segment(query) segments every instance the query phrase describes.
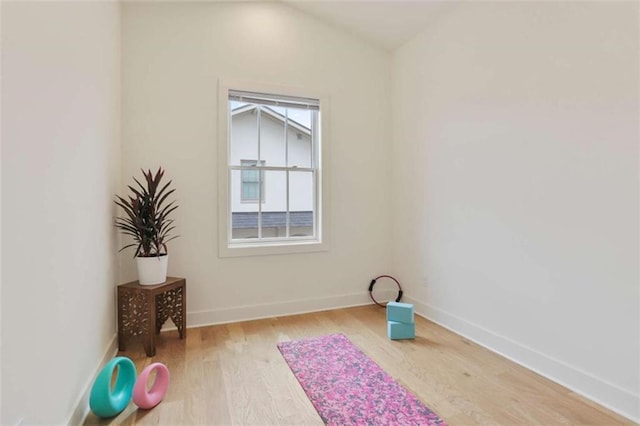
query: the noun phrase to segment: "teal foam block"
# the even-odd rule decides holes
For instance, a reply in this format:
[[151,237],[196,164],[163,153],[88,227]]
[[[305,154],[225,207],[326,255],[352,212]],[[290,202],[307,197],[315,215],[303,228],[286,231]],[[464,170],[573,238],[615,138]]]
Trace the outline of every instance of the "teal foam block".
[[410,323],[414,323],[414,308],[412,304],[396,302],[389,302],[386,307],[386,315],[387,321],[391,321],[410,324]]
[[388,321],[387,324],[388,337],[392,340],[411,339],[415,339],[415,323],[404,323],[392,321]]

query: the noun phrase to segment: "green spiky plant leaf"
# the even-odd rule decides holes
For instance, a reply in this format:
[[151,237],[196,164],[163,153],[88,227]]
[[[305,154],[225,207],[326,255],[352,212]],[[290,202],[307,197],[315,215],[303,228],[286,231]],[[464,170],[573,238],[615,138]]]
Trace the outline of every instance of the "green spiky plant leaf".
[[132,178],[138,187],[128,186],[130,193],[126,198],[116,195],[115,204],[124,210],[125,216],[115,218],[115,226],[124,234],[133,238],[134,243],[126,245],[119,250],[121,251],[130,247],[135,247],[134,257],[157,257],[167,253],[167,243],[179,236],[172,236],[171,232],[175,229],[173,225],[174,220],[169,217],[178,207],[175,201],[168,201],[168,197],[176,190],[170,188],[172,180],[160,187],[164,171],[160,166],[155,175],[149,170],[143,172],[145,186],[136,177]]

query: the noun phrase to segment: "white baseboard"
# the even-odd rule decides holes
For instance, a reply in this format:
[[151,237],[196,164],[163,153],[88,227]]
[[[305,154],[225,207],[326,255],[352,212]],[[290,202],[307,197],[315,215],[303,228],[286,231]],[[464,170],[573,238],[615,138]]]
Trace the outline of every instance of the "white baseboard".
[[[364,305],[373,303],[367,291],[320,298],[294,300],[276,303],[249,305],[205,311],[191,312],[187,313],[187,323],[189,328],[210,325],[284,316]],[[391,292],[387,299],[395,297],[395,293]]]
[[68,420],[65,424],[70,425],[79,425],[84,424],[85,419],[89,411],[89,398],[92,385],[99,372],[107,363],[110,360],[116,355],[118,350],[117,343],[117,334],[114,334],[102,358],[96,367],[92,375],[86,383],[74,407],[75,407]]
[[506,337],[440,309],[410,297],[405,297],[405,301],[413,304],[417,314],[446,328],[476,343],[585,397],[635,422],[640,424],[640,396],[582,370],[549,356]]

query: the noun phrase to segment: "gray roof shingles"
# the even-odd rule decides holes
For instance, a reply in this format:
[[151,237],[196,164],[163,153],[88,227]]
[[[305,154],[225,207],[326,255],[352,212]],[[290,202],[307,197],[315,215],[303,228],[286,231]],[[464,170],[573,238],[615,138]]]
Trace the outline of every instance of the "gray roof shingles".
[[[258,212],[232,212],[232,229],[247,228],[257,228],[258,224]],[[262,212],[262,228],[278,227],[282,227],[286,226],[286,212]],[[309,227],[313,226],[313,212],[309,211],[299,211],[295,212],[290,212],[290,227]]]

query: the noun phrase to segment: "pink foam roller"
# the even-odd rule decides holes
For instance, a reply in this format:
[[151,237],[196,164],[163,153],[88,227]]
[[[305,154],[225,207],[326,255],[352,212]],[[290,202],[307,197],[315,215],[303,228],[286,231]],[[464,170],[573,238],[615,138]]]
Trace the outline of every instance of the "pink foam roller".
[[[139,407],[143,409],[149,409],[154,407],[160,403],[164,397],[167,391],[169,383],[169,372],[166,366],[161,363],[153,363],[146,367],[139,376],[133,388],[133,402]],[[147,384],[149,376],[153,370],[156,370],[156,376],[155,381],[149,391],[147,391]]]

